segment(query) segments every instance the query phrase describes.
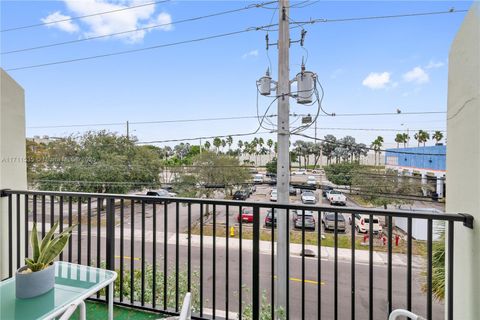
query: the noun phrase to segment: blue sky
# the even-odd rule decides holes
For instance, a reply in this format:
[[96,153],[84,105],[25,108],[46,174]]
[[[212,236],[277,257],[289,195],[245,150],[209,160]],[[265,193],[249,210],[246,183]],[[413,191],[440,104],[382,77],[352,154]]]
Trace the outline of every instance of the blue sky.
[[[265,48],[265,31],[254,31],[229,37],[124,55],[9,72],[24,87],[26,94],[27,127],[39,126],[123,122],[239,116],[256,115],[256,95],[255,82],[269,66]],[[445,111],[447,97],[448,51],[465,13],[456,14],[349,22],[321,23],[305,26],[307,33],[305,47],[308,51],[307,69],[317,73],[325,91],[323,106],[329,113],[368,113],[404,111]],[[145,47],[197,38],[269,24],[274,12],[270,9],[255,8],[232,14],[181,24],[122,37],[113,37],[1,56],[1,66],[6,69]],[[257,2],[247,1],[170,1],[165,3],[104,15],[102,19],[86,18],[58,24],[1,33],[1,52],[83,38],[239,8]],[[331,19],[447,10],[452,7],[459,9],[470,8],[471,2],[424,1],[414,2],[320,1],[304,8],[291,9],[292,20],[305,21],[315,17]],[[139,1],[76,1],[1,1],[1,29],[89,14],[143,2]],[[131,131],[142,141],[174,139],[248,132],[257,129],[258,123],[255,119],[132,126]],[[431,115],[408,115],[373,117],[322,117],[318,122],[318,128],[403,129],[445,129],[445,114]],[[319,137],[329,133],[339,136],[351,135],[368,144],[379,134],[385,137],[386,146],[392,146],[395,132],[360,131],[319,129]],[[42,135],[61,136],[90,129],[105,129],[125,133],[125,126],[98,126],[42,129],[27,128],[27,136]],[[291,79],[299,71],[302,58],[306,53],[296,44],[291,44]],[[314,113],[316,108],[296,105],[292,99],[291,111],[299,113]],[[277,67],[276,47],[270,47],[269,53],[275,79]],[[260,98],[260,110],[265,110],[270,99]],[[292,29],[292,40],[299,38],[300,29]],[[269,33],[272,42],[276,41],[276,32]],[[265,139],[276,136],[264,134]]]

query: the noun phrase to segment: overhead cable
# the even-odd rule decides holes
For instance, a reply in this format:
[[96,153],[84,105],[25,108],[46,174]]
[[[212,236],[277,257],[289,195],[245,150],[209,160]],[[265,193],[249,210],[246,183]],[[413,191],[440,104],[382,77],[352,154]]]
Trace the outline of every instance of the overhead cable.
[[159,28],[175,25],[183,23],[201,20],[214,17],[238,12],[254,8],[258,8],[276,1],[272,1],[270,2],[261,3],[257,4],[253,4],[243,7],[236,9],[228,10],[200,16],[165,23],[153,25],[119,32],[89,37],[72,40],[68,41],[52,43],[33,47],[30,47],[1,52],[0,54],[4,55],[35,50],[64,45],[77,43],[91,40],[122,35],[130,33],[149,30]]
[[81,19],[90,17],[118,12],[134,9],[142,7],[150,6],[171,1],[169,0],[161,0],[163,1],[158,1],[147,3],[140,4],[132,6],[115,9],[113,10],[100,12],[81,16],[73,17],[52,21],[35,24],[16,27],[9,28],[0,30],[0,32],[6,32],[36,27],[54,24],[69,21]]

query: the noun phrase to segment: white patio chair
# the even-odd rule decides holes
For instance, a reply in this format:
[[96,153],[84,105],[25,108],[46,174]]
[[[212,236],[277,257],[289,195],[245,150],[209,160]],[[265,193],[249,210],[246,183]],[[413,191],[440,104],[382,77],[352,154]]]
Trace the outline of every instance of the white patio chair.
[[389,317],[389,320],[395,320],[399,317],[403,316],[413,320],[426,320],[426,319],[411,312],[403,309],[397,309],[393,311],[392,311]]
[[172,317],[165,318],[163,319],[172,320],[191,320],[191,293],[189,292],[187,292],[184,298],[180,314],[181,315]]

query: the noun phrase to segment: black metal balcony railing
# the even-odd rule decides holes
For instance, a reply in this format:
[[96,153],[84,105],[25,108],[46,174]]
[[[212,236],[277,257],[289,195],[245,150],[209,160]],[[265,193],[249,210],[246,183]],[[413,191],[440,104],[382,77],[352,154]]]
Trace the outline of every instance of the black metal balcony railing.
[[[432,256],[434,240],[434,222],[444,222],[447,226],[447,278],[448,294],[445,298],[448,306],[447,319],[453,319],[453,261],[454,223],[461,222],[468,227],[472,226],[472,216],[457,214],[436,214],[326,206],[284,205],[272,203],[176,198],[160,198],[129,195],[3,190],[0,196],[8,198],[8,213],[9,277],[24,263],[19,249],[13,252],[13,245],[24,250],[25,257],[30,254],[28,238],[32,222],[38,223],[42,237],[48,230],[47,226],[60,219],[60,231],[67,225],[79,223],[66,250],[59,258],[83,264],[99,266],[118,271],[119,275],[116,285],[116,304],[168,314],[178,314],[181,295],[188,291],[197,290],[197,307],[193,315],[198,319],[228,318],[230,311],[238,314],[239,318],[260,319],[260,314],[269,313],[273,319],[274,310],[276,281],[275,270],[275,222],[264,228],[261,224],[260,213],[268,209],[272,210],[272,221],[275,221],[275,209],[283,209],[289,219],[293,210],[311,210],[317,213],[316,231],[307,233],[318,250],[315,258],[288,254],[287,270],[291,274],[300,274],[299,285],[286,278],[288,303],[285,311],[286,319],[327,319],[350,318],[386,319],[392,308],[402,307],[424,315],[429,319],[433,319],[432,272]],[[355,213],[368,214],[371,222],[374,215],[385,218],[386,238],[386,281],[375,279],[375,273],[383,274],[383,269],[374,269],[374,236],[368,237],[368,264],[364,266],[355,264],[358,253],[355,227],[350,230],[350,259],[339,268],[339,233],[335,227],[333,233],[333,262],[329,264],[321,259],[322,235],[319,218],[322,211],[335,212],[336,218],[340,213],[355,222]],[[426,291],[425,304],[412,299],[420,275],[414,268],[412,225],[416,219],[427,220],[426,261]],[[407,218],[406,247],[406,267],[393,269],[393,218]],[[231,216],[249,207],[253,214],[253,223],[248,225],[240,219],[237,224],[230,221]],[[402,283],[406,291],[400,294],[392,281],[393,273],[406,272]],[[299,232],[301,251],[305,253],[307,232],[304,225]],[[229,237],[229,232],[234,223],[236,228],[236,239]],[[262,232],[270,232],[270,239],[261,243]],[[25,238],[13,237],[13,229],[18,236],[22,227]],[[104,301],[107,295],[99,294],[95,299]],[[323,278],[329,280],[322,292]],[[251,240],[246,240],[246,231],[250,232]],[[307,282],[307,273],[315,279]],[[265,243],[270,244],[265,255]],[[24,226],[16,222],[24,220]],[[373,223],[369,233],[373,235]],[[207,217],[210,208],[213,214]],[[286,223],[289,230],[292,223]],[[193,242],[194,233],[198,234]]]

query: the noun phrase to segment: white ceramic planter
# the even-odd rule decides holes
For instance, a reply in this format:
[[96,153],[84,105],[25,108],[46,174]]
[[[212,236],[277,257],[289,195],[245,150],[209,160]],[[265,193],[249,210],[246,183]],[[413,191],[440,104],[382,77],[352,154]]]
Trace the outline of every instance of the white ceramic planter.
[[47,268],[43,270],[37,272],[33,272],[25,274],[19,273],[27,268],[27,266],[22,267],[16,271],[15,279],[16,295],[17,298],[22,299],[32,298],[43,294],[53,289],[55,282],[55,268],[54,263]]

